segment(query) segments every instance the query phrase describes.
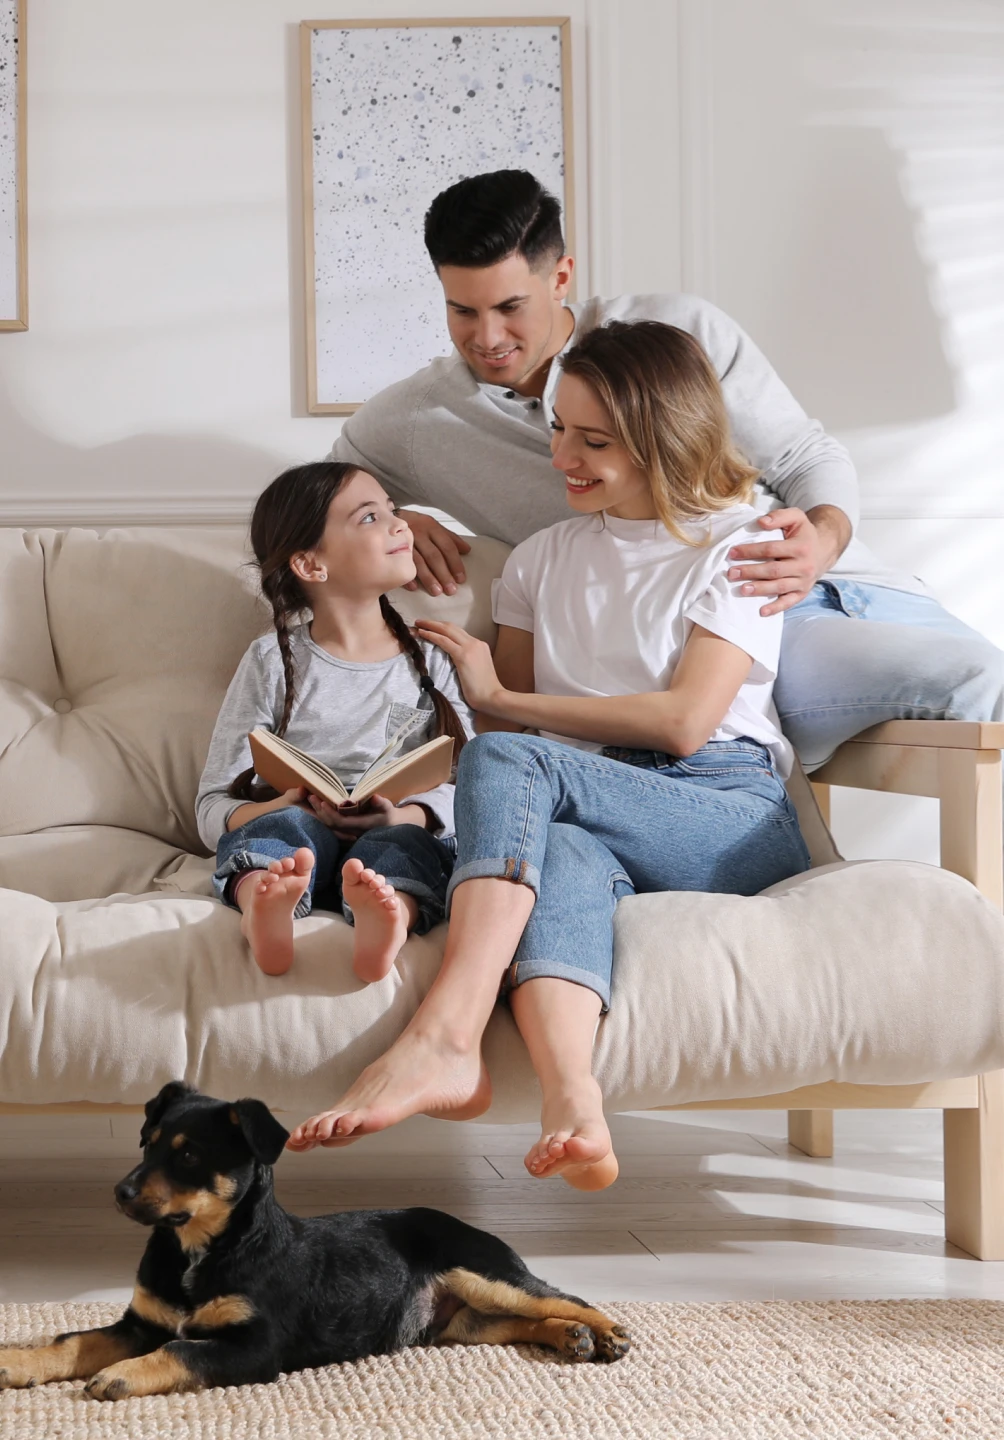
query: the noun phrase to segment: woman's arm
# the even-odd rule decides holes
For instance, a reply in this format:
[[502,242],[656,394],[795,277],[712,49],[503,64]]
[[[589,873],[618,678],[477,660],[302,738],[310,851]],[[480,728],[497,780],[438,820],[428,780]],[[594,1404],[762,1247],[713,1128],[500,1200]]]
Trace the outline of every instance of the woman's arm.
[[[494,667],[499,682],[505,690],[522,694],[532,693],[534,689],[534,645],[532,632],[500,624],[493,656]],[[524,731],[531,726],[478,711],[476,715],[476,729],[479,734],[488,731]]]
[[502,684],[487,646],[456,626],[422,620],[416,628],[421,637],[441,645],[455,662],[468,701],[480,712],[510,722],[506,728],[534,728],[596,743],[648,748],[684,757],[704,746],[720,724],[753,666],[751,657],[735,645],[695,624],[666,691],[624,696],[590,698],[543,695],[515,691]]

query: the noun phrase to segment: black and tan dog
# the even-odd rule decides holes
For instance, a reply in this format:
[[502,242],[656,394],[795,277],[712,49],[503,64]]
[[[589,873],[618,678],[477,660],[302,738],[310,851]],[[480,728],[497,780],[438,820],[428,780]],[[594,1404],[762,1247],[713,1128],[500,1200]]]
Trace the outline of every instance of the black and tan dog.
[[154,1229],[141,1261],[132,1301],[120,1321],[102,1329],[67,1334],[42,1347],[0,1350],[0,1387],[27,1387],[50,1381],[86,1378],[88,1395],[108,1399],[271,1381],[284,1372],[348,1361],[413,1345],[529,1342],[553,1348],[573,1360],[617,1361],[630,1349],[627,1332],[585,1302],[563,1294],[531,1274],[516,1253],[499,1239],[439,1211],[423,1208],[351,1212],[304,1220],[286,1213],[274,1199],[272,1169],[289,1135],[260,1100],[220,1101],[200,1094],[181,1082],[170,1082],[145,1107],[142,1162],[114,1188],[122,1212]]

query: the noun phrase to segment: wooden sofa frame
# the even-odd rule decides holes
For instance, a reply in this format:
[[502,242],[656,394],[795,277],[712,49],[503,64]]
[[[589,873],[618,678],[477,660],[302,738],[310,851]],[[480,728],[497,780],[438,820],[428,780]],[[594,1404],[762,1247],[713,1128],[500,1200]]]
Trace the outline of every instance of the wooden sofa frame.
[[[867,730],[844,745],[811,779],[825,819],[829,819],[829,788],[834,785],[937,798],[940,802],[940,865],[972,882],[998,909],[1004,907],[1004,854],[1002,850],[1002,750],[1004,746],[1004,723],[945,721],[892,721]],[[944,1128],[945,1230],[947,1241],[981,1260],[1004,1260],[1004,1070],[983,1075],[903,1086],[882,1086],[829,1082],[779,1094],[739,1100],[718,1099],[659,1109],[787,1109],[789,1144],[810,1156],[827,1157],[833,1154],[833,1110],[838,1109],[942,1109]],[[0,1104],[0,1114],[138,1112],[142,1107],[75,1102],[40,1105]]]

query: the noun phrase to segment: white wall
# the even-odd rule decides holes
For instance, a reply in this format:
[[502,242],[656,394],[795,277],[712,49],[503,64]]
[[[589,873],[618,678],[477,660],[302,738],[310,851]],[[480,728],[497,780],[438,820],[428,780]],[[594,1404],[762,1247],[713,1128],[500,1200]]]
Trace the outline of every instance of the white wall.
[[[255,494],[285,463],[326,453],[339,422],[305,412],[297,23],[303,18],[533,15],[553,12],[549,0],[435,0],[329,0],[310,6],[291,0],[86,0],[28,0],[29,261],[31,326],[18,345],[0,344],[0,523],[243,519]],[[571,0],[574,70],[585,74],[584,0]],[[586,155],[585,84],[577,96],[576,141]],[[588,234],[586,198],[583,190],[580,229]]]
[[[1004,68],[1004,4],[999,0],[565,0],[327,0],[307,9],[288,0],[145,0],[28,0],[30,331],[0,336],[0,523],[237,518],[281,465],[326,452],[338,422],[304,414],[295,23],[305,17],[566,14],[573,16],[581,257],[597,291],[694,289],[714,299],[748,327],[804,404],[849,444],[862,476],[864,537],[894,564],[921,572],[954,610],[1004,645]],[[876,798],[837,814],[845,848],[932,854],[932,806]]]

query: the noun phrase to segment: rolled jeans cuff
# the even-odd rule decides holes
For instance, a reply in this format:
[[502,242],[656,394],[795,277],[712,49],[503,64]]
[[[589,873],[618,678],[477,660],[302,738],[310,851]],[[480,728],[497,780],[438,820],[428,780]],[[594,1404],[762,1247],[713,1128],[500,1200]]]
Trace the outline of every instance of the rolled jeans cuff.
[[[446,905],[441,897],[421,881],[410,877],[399,878],[391,876],[385,876],[386,883],[392,886],[397,892],[411,895],[417,901],[418,913],[415,924],[410,933],[419,936],[424,935],[446,918]],[[341,905],[343,916],[349,924],[354,926],[354,914],[343,893]]]
[[536,899],[540,896],[540,870],[524,861],[511,858],[499,859],[484,858],[471,861],[454,869],[447,889],[446,902],[446,916],[450,914],[453,893],[457,885],[467,880],[482,878],[498,878],[525,885],[533,890]]
[[[232,908],[238,908],[231,895],[230,882],[236,875],[255,870],[267,871],[270,863],[277,857],[248,850],[239,850],[234,852],[221,863],[214,874],[212,880],[214,890],[218,898]],[[294,918],[303,918],[310,914],[312,905],[311,891],[309,887],[300,898],[293,912]]]
[[531,980],[539,978],[555,978],[575,983],[591,990],[598,995],[601,1001],[601,1013],[606,1013],[609,1009],[611,994],[609,980],[593,971],[543,959],[517,959],[512,962],[504,974],[499,996],[503,998],[514,989]]

